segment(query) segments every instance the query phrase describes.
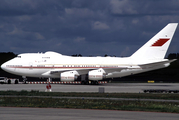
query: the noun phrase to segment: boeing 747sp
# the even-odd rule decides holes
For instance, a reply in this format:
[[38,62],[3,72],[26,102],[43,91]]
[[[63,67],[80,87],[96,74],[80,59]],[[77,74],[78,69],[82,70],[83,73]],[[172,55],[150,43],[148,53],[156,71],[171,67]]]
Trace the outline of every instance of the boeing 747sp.
[[106,78],[113,78],[127,76],[132,74],[136,74],[144,72],[158,69],[163,68],[169,66],[171,62],[176,60],[172,60],[164,59],[165,56],[175,31],[177,27],[178,23],[170,23],[159,32],[153,37],[145,44],[133,54],[129,57],[119,58],[121,57],[76,57],[66,56],[55,52],[37,53],[30,53],[20,54],[15,58],[4,63],[1,66],[2,69],[10,73],[22,76],[34,77],[47,78],[51,79],[52,78],[60,78],[61,81],[74,81],[80,76],[88,76],[88,80],[85,81],[87,84],[89,80],[96,84],[98,80],[102,80]]

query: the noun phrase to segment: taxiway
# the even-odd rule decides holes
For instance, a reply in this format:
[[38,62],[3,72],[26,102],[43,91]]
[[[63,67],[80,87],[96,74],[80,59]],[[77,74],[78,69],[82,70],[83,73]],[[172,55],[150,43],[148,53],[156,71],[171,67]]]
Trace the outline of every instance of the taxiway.
[[[100,87],[104,88],[104,92],[107,93],[139,93],[143,92],[143,89],[168,89],[173,90],[171,89],[179,90],[179,83],[106,83],[108,84],[92,85],[79,85],[61,84],[51,84],[52,90],[54,92],[98,92]],[[25,90],[29,91],[33,90],[44,91],[46,90],[46,84],[0,84],[0,91],[14,90],[17,91]]]
[[71,109],[51,108],[25,108],[5,107],[0,107],[0,114],[1,120],[11,120],[9,119],[18,120],[30,120],[35,119],[42,120],[47,119],[54,120],[65,119],[72,120],[70,119],[77,120],[101,120],[143,120],[141,119],[150,120],[170,120],[168,119],[174,120],[178,120],[179,116],[179,114],[167,113],[147,112],[128,111],[124,111],[106,110],[98,110],[78,109]]

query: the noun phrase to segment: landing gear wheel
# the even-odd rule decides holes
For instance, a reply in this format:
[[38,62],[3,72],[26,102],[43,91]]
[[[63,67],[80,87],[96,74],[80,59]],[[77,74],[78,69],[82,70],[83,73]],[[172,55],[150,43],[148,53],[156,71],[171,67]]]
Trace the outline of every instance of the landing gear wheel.
[[15,84],[18,84],[18,80],[15,80]]
[[8,84],[11,84],[11,80],[8,80]]
[[84,85],[88,85],[89,83],[89,81],[81,81],[81,84]]
[[89,85],[89,81],[86,81],[85,84],[88,85]]
[[27,82],[27,80],[26,76],[22,76],[24,84],[28,83]]
[[91,81],[91,84],[94,85],[98,85],[98,81]]
[[81,84],[84,85],[86,83],[83,81],[81,81]]
[[99,84],[98,81],[95,81],[95,85],[98,85]]

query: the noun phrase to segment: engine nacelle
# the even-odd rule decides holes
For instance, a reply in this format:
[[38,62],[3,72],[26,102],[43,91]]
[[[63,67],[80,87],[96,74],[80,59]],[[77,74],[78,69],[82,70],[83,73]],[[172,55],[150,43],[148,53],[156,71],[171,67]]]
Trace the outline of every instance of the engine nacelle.
[[106,74],[104,70],[102,69],[97,69],[99,70],[95,70],[89,71],[88,75],[88,79],[91,80],[101,80],[105,78],[106,77],[105,73]]
[[80,74],[76,71],[67,71],[69,72],[65,72],[61,73],[61,77],[60,75],[61,81],[62,81],[65,82],[63,81],[67,82],[71,82],[75,80],[76,80],[79,75]]

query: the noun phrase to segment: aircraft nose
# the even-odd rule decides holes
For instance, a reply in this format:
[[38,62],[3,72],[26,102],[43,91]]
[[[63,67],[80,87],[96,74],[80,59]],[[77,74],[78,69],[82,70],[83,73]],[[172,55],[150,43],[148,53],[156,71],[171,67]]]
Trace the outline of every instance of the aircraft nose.
[[6,68],[6,63],[4,63],[1,65],[1,69],[5,70]]
[[6,62],[1,65],[1,69],[2,69],[7,72],[12,72],[14,69],[8,67],[7,65],[9,65],[9,61]]

